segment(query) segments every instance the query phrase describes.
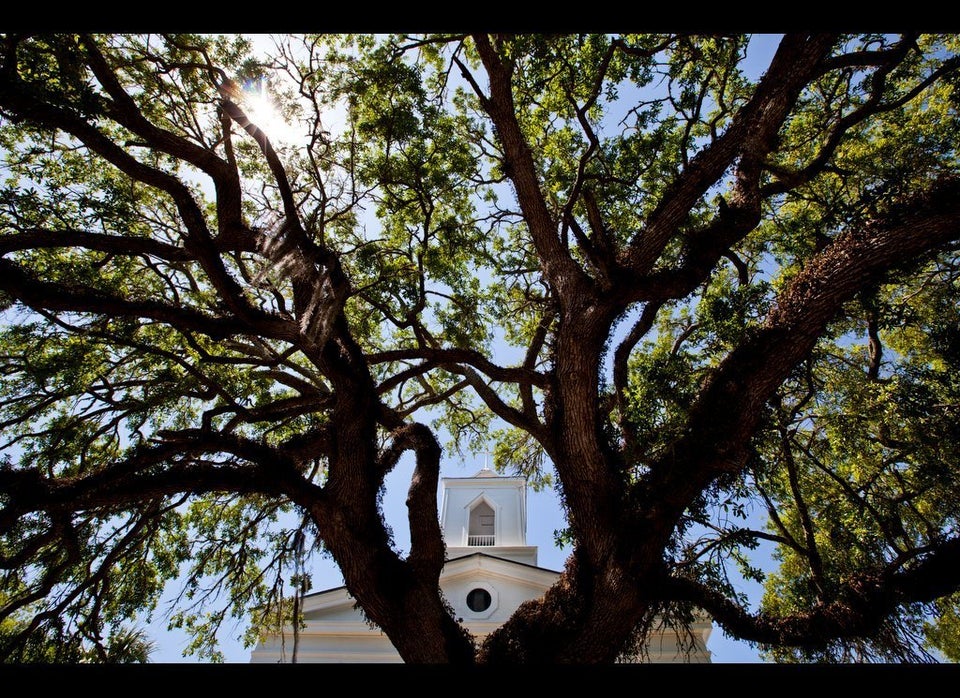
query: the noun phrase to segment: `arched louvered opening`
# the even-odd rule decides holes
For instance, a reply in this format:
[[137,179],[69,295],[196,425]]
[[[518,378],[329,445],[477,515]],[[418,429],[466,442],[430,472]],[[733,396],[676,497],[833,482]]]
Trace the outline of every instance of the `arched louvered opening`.
[[471,510],[470,515],[468,537],[468,546],[491,546],[495,545],[495,513],[492,507],[483,500]]

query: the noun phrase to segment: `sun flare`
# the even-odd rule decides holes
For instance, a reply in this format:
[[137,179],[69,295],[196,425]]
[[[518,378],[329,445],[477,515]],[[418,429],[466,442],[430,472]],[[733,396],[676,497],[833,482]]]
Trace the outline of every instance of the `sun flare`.
[[262,81],[252,81],[244,85],[242,92],[243,96],[243,108],[251,122],[260,128],[274,144],[289,145],[294,143],[304,135],[283,117],[274,98],[270,93],[266,84]]

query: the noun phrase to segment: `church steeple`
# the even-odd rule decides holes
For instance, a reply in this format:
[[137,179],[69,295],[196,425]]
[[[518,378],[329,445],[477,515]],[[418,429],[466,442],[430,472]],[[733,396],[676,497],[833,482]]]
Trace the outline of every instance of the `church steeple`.
[[448,477],[442,479],[443,490],[441,508],[441,523],[449,560],[478,552],[534,565],[537,564],[537,547],[526,545],[526,482],[524,478],[500,476],[486,466],[471,477],[458,478]]

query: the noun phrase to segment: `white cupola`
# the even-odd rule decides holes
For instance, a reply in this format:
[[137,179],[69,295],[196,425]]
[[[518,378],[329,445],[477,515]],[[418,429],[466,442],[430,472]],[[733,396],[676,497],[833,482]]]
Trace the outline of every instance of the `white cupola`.
[[486,466],[471,477],[442,477],[443,490],[440,513],[442,530],[447,550],[447,560],[479,552],[493,556],[533,565],[537,565],[537,547],[526,545],[526,482],[524,478],[499,476]]

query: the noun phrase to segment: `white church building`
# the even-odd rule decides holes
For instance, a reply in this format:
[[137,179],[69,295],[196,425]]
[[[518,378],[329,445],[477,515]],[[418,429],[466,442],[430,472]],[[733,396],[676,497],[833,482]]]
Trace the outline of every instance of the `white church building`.
[[[448,477],[442,479],[441,524],[447,551],[447,560],[439,580],[441,590],[457,616],[480,643],[484,637],[505,622],[523,602],[540,597],[559,577],[561,572],[537,566],[537,546],[529,546],[526,541],[527,513],[526,480],[521,477],[499,476],[485,467],[471,477]],[[303,606],[304,625],[298,633],[295,662],[300,663],[394,663],[403,661],[385,634],[365,621],[346,588],[342,586],[306,595]],[[670,630],[663,630],[649,641],[644,662],[711,662],[706,645],[712,626],[707,617],[694,627],[697,649],[689,656],[679,649],[677,635]],[[294,633],[292,627],[263,641],[251,652],[252,663],[280,663],[293,661]]]

